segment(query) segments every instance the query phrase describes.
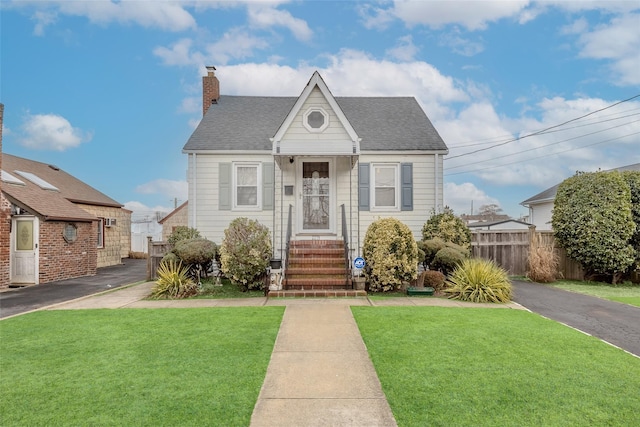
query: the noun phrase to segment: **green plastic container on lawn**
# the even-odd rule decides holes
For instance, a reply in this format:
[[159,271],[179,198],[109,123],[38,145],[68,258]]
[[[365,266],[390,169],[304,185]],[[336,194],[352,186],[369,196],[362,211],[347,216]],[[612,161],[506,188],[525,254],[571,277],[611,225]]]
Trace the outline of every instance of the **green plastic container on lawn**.
[[416,288],[418,287],[409,287],[407,290],[407,295],[412,296],[418,295],[431,296],[434,294],[434,288],[430,287]]

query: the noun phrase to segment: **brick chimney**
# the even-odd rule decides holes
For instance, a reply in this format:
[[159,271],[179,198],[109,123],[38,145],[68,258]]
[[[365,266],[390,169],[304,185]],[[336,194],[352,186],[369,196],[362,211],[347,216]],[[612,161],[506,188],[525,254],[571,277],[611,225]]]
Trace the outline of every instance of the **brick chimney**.
[[211,104],[216,104],[220,96],[219,81],[215,74],[216,67],[212,66],[206,66],[207,72],[207,76],[203,76],[202,80],[203,88],[203,116],[205,115]]

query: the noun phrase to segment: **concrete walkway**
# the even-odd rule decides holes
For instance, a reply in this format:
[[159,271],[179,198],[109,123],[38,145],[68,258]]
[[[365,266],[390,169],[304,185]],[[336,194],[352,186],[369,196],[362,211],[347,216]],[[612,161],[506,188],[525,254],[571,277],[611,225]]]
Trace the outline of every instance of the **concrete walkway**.
[[251,426],[395,426],[396,424],[367,351],[349,307],[354,301],[335,300],[332,304],[310,304],[304,300],[288,304],[277,338],[266,376],[251,419]]

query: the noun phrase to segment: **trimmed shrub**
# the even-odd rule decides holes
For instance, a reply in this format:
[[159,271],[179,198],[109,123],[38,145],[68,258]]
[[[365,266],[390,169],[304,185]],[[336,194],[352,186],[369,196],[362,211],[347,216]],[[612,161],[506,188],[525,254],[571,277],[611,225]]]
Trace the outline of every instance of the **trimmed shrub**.
[[447,275],[451,272],[469,256],[467,254],[454,247],[445,247],[437,252],[430,267],[435,270],[441,271],[443,274]]
[[174,253],[172,252],[168,252],[170,253],[165,254],[161,261],[161,265],[163,263],[174,261],[173,262],[177,264],[177,263],[181,262],[180,258]]
[[408,226],[394,218],[383,218],[372,223],[367,230],[363,244],[363,255],[366,261],[365,274],[369,286],[369,290],[373,292],[382,292],[395,290],[404,283],[417,279],[418,248],[412,233]]
[[177,226],[175,229],[167,239],[167,243],[169,244],[171,248],[174,248],[176,244],[180,241],[190,239],[200,238],[201,237],[200,233],[197,229],[185,226]]
[[156,283],[152,289],[151,298],[185,298],[198,294],[198,285],[189,277],[188,272],[189,268],[181,263],[171,260],[166,262],[162,262],[159,267],[157,272],[158,276]]
[[446,242],[437,236],[436,238],[425,240],[418,242],[419,247],[423,250],[425,254],[424,259],[425,268],[431,265],[434,259],[437,252],[446,247]]
[[241,217],[232,221],[224,232],[225,236],[220,249],[221,269],[226,276],[243,291],[251,289],[262,289],[264,285],[264,276],[272,254],[271,238],[268,228],[257,221]]
[[505,303],[511,301],[512,291],[512,286],[508,278],[507,272],[492,261],[475,258],[464,260],[453,272],[445,284],[444,292],[452,299],[481,303],[491,302],[496,303]]
[[173,250],[179,259],[191,269],[194,276],[199,280],[201,273],[205,278],[211,268],[217,252],[217,247],[215,243],[206,239],[200,238],[188,239],[177,242]]
[[438,214],[432,211],[432,215],[423,226],[422,230],[423,240],[429,240],[438,237],[447,242],[452,242],[463,247],[468,250],[470,246],[471,238],[471,232],[463,220],[455,216],[452,209],[445,207],[443,212]]
[[554,235],[569,257],[579,262],[585,271],[586,278],[598,275],[606,275],[610,283],[618,283],[624,273],[635,263],[636,251],[631,243],[637,227],[633,219],[630,187],[619,171],[578,173],[562,182],[557,189],[552,216],[552,224]]
[[423,286],[433,288],[435,292],[440,291],[444,288],[445,280],[446,278],[444,274],[438,271],[431,270],[427,270],[422,273],[423,277]]

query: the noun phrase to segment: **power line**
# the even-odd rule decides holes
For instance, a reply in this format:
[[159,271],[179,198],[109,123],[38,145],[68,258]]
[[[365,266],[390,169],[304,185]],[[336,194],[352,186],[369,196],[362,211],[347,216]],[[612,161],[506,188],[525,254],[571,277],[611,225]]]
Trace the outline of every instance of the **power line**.
[[568,149],[532,158],[525,159],[512,162],[500,165],[494,166],[488,166],[488,167],[465,171],[452,173],[445,173],[444,176],[450,176],[463,174],[487,170],[492,169],[496,169],[508,166],[515,164],[539,159],[556,155],[571,151],[578,149],[586,148],[592,146],[617,140],[631,136],[635,135],[640,134],[640,131],[633,133],[597,142],[585,145],[581,147]]
[[[558,129],[540,133],[539,135],[542,135],[570,130],[593,125],[622,119],[639,115],[640,113],[634,113],[622,116],[581,124],[575,126],[562,129]],[[514,137],[511,134],[503,136],[483,139],[476,141],[486,141],[484,142],[474,142],[466,143],[463,145],[448,145],[450,149],[454,149],[473,146],[489,144],[498,141],[505,141]],[[624,112],[635,111],[640,110],[640,109],[631,109]],[[612,115],[604,116],[605,117],[609,117]]]
[[448,160],[461,157],[466,156],[501,146],[533,136],[539,135],[572,122],[579,120],[597,113],[611,108],[634,99],[640,97],[640,94],[634,96],[594,111],[588,113],[573,119],[568,120],[559,124],[551,126],[535,132],[519,137],[513,138],[504,142],[487,147],[451,157],[447,157],[443,160]]
[[[607,131],[634,123],[640,122],[640,119],[614,126],[608,128],[602,129],[585,134],[562,140],[551,143],[537,147],[535,147],[513,153],[492,157],[488,159],[482,160],[476,160],[475,163],[478,163],[490,161],[507,157],[515,156],[524,153],[570,141],[578,139]],[[462,165],[454,166],[447,169],[455,169],[468,166],[464,164]],[[584,147],[577,147],[569,149],[567,151],[576,150]]]

